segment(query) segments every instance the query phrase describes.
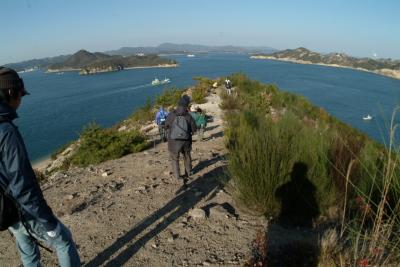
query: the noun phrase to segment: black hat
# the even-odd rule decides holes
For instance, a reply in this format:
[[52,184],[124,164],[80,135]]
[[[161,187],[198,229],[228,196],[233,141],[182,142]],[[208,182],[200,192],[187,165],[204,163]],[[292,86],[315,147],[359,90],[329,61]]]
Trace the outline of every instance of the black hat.
[[189,96],[185,95],[183,95],[179,101],[178,104],[178,106],[184,107],[188,107],[190,102],[190,100]]
[[23,96],[29,94],[25,89],[23,81],[15,70],[8,68],[4,67],[0,67],[0,90],[17,90],[21,91],[22,95]]

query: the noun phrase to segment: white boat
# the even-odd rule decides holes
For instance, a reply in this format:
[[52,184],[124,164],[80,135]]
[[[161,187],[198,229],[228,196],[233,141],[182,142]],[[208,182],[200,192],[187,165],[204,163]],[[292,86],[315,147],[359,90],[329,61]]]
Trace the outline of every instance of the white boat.
[[372,118],[372,116],[368,114],[369,115],[364,116],[363,119],[364,120],[371,120]]
[[188,54],[187,57],[195,57],[195,55],[193,54]]
[[154,86],[164,84],[170,83],[171,82],[169,78],[165,78],[162,80],[158,80],[160,79],[156,78],[150,83]]
[[159,85],[161,83],[159,79],[157,78],[156,78],[150,83],[153,85]]
[[166,84],[171,82],[169,78],[165,78],[159,83],[164,84]]

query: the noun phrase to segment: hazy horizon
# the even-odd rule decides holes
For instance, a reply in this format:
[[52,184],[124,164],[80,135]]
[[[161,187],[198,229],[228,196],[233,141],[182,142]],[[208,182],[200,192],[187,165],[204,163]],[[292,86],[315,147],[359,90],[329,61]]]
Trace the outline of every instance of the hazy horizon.
[[253,46],[270,47],[281,50],[303,47],[319,53],[342,52],[355,57],[386,58],[400,59],[400,36],[398,32],[400,21],[398,14],[400,2],[393,0],[379,2],[372,0],[334,1],[314,1],[310,0],[296,1],[285,0],[277,2],[256,0],[248,2],[222,0],[218,1],[205,0],[188,4],[188,1],[179,0],[163,1],[158,0],[134,1],[121,0],[117,2],[87,0],[81,1],[44,0],[40,1],[24,0],[3,0],[0,12],[0,22],[7,26],[2,28],[2,39],[0,43],[0,64],[14,63],[32,59],[71,54],[82,48],[92,52],[100,52],[118,49],[122,47],[155,46],[165,42],[179,44],[183,43],[216,46],[230,45],[237,46]]

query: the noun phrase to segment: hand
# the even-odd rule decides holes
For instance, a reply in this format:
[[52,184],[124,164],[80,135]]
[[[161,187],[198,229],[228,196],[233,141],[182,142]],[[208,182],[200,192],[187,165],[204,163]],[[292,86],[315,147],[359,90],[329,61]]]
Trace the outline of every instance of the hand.
[[54,230],[48,231],[46,233],[48,237],[53,238],[57,237],[60,233],[61,229],[61,227],[59,223],[57,223],[56,228]]

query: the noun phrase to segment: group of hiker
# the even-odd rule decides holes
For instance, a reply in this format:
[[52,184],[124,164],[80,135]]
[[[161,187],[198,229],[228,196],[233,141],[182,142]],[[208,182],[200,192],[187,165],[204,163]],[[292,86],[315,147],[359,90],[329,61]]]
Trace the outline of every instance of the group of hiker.
[[[207,121],[205,112],[199,107],[195,107],[191,106],[188,110],[190,114],[193,118],[195,120],[198,136],[199,141],[203,141],[204,139],[204,132],[207,125]],[[161,106],[156,114],[155,121],[158,127],[160,138],[164,143],[168,140],[168,136],[166,126],[166,120],[169,114],[169,112],[162,107]]]
[[[30,161],[21,135],[17,127],[12,123],[18,116],[16,111],[19,107],[24,96],[29,94],[26,90],[23,81],[15,70],[0,66],[0,147],[1,151],[0,168],[0,231],[8,230],[15,238],[20,256],[24,266],[41,266],[39,246],[45,248],[50,247],[56,250],[60,267],[76,267],[81,266],[80,257],[70,231],[54,214],[45,199]],[[155,119],[158,126],[161,140],[168,141],[168,149],[174,177],[182,181],[184,189],[192,173],[191,151],[192,147],[192,135],[198,131],[199,140],[203,140],[203,136],[207,121],[205,113],[198,107],[190,109],[190,97],[184,94],[177,104],[177,108],[168,113],[162,106],[157,113]],[[179,161],[180,153],[184,156],[185,174],[181,177],[179,167]],[[43,242],[47,247],[43,246]]]
[[[185,187],[187,181],[192,174],[191,155],[192,139],[192,135],[197,132],[199,141],[204,140],[204,132],[207,124],[206,115],[200,107],[194,108],[195,107],[190,108],[190,97],[184,94],[179,101],[176,109],[169,113],[161,106],[159,110],[156,114],[155,120],[158,126],[160,138],[164,142],[168,141],[168,147],[172,168],[172,172],[175,178],[183,181],[183,186]],[[180,174],[179,165],[179,159],[181,153],[184,159],[185,173],[182,177]]]

